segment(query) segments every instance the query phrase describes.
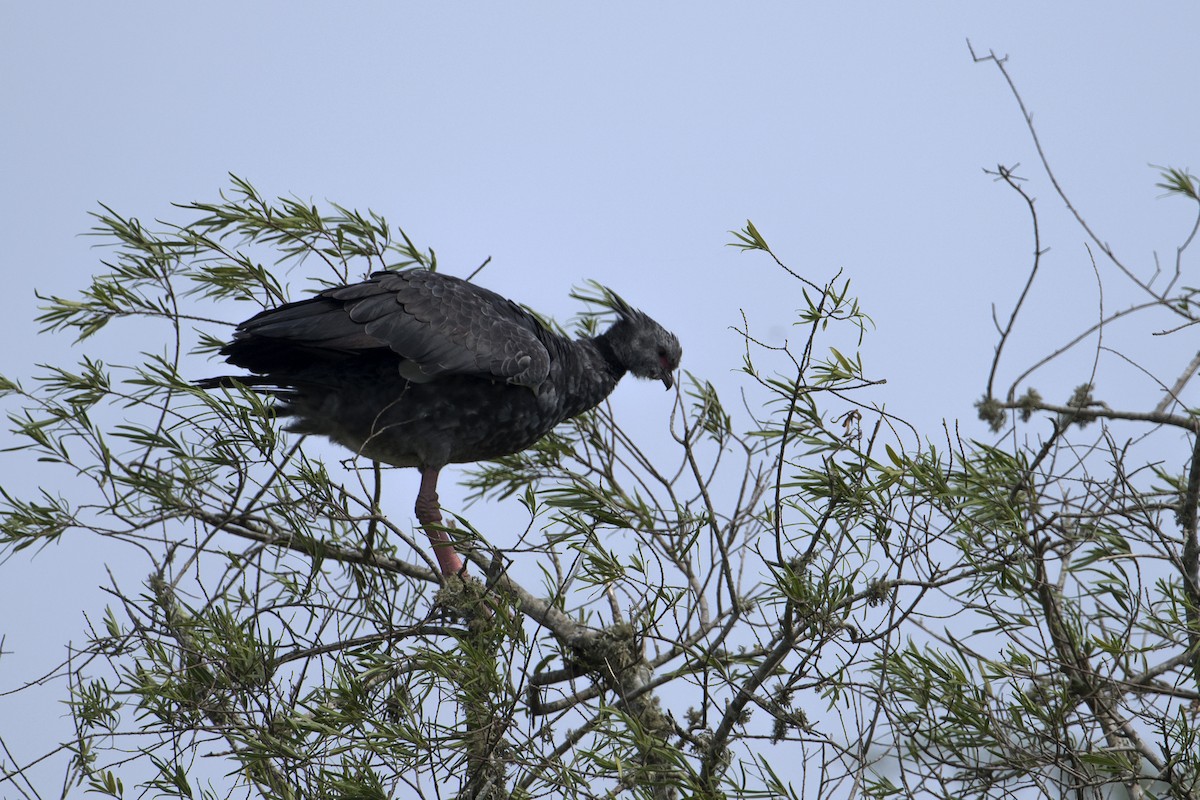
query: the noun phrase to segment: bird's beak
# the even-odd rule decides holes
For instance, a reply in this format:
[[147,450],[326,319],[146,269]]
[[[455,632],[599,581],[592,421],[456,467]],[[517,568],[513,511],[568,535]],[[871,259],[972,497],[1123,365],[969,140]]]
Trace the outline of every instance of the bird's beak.
[[662,381],[667,390],[673,389],[674,384],[674,379],[672,373],[668,372],[664,372],[661,378]]

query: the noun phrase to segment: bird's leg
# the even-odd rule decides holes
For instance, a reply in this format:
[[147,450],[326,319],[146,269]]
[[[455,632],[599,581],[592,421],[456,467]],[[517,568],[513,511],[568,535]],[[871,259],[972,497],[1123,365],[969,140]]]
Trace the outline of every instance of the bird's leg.
[[436,489],[439,468],[420,468],[421,481],[415,508],[415,512],[431,543],[440,568],[443,575],[462,575],[465,570],[464,562],[456,551],[446,531],[442,530],[443,521]]

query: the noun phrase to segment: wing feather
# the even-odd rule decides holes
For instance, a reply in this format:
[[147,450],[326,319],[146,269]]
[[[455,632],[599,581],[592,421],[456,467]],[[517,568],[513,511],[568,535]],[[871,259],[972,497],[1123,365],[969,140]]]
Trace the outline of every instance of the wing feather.
[[379,272],[362,283],[326,290],[313,298],[264,312],[239,326],[237,337],[247,346],[257,336],[302,347],[347,353],[388,348],[400,357],[400,372],[411,380],[428,381],[443,375],[476,375],[536,388],[549,374],[550,356],[540,337],[547,332],[533,316],[502,296],[455,277],[418,269],[397,272]]

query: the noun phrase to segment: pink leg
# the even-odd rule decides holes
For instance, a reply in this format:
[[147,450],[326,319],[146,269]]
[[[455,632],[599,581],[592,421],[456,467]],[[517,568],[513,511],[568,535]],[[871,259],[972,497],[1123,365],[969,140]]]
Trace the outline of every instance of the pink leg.
[[442,525],[442,517],[436,487],[439,468],[420,468],[421,481],[415,508],[416,515],[434,548],[434,553],[443,575],[460,575],[465,573],[465,564],[457,553],[447,533],[436,528]]

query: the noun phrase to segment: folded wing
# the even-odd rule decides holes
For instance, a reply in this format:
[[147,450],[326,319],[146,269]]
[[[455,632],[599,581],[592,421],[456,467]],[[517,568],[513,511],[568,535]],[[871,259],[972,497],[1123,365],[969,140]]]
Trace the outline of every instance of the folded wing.
[[534,388],[547,378],[551,359],[539,334],[545,330],[532,315],[501,296],[463,280],[418,268],[399,272],[378,272],[362,283],[327,290],[310,299],[267,310],[239,325],[233,341],[222,350],[232,364],[266,375],[297,371],[314,362],[326,362],[389,351],[398,357],[397,370],[410,381],[427,382],[445,375],[472,375]]

